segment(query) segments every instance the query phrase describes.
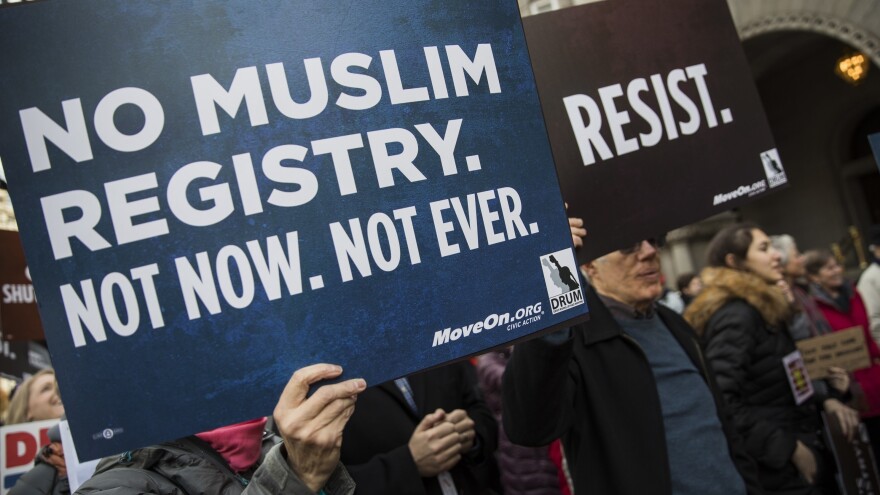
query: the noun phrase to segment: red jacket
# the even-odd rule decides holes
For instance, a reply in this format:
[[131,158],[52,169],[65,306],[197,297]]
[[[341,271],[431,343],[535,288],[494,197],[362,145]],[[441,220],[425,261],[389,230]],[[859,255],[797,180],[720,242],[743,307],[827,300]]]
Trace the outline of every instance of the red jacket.
[[811,291],[820,309],[834,331],[843,330],[858,326],[862,328],[871,360],[874,364],[870,368],[854,371],[854,378],[863,390],[868,406],[868,410],[862,412],[862,416],[867,417],[880,416],[880,363],[880,350],[870,334],[870,323],[864,303],[858,291],[852,285],[847,285],[842,289],[849,294],[849,312],[844,312],[840,306],[823,291],[815,289]]

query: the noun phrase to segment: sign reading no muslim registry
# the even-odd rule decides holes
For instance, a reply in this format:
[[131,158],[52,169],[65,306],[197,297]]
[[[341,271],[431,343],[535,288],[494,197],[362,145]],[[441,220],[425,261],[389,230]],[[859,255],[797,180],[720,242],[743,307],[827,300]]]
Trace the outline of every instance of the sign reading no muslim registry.
[[524,18],[524,26],[563,193],[570,214],[584,219],[590,238],[578,255],[583,261],[743,204],[788,182],[775,146],[750,71],[727,6],[723,0],[607,0]]
[[8,47],[0,72],[0,149],[67,414],[81,459],[89,459],[269,414],[294,369],[317,362],[341,363],[347,377],[362,377],[373,385],[468,355],[586,315],[580,287],[569,286],[576,269],[567,221],[515,2],[429,1],[263,1],[246,3],[84,0],[39,2],[0,12],[0,40]]

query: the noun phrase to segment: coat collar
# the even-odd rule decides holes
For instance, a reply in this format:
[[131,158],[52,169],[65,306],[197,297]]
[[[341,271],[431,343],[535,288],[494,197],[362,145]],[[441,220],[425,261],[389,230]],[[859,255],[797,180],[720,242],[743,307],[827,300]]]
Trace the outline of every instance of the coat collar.
[[782,324],[788,319],[791,313],[791,308],[781,290],[750,273],[740,270],[718,267],[708,267],[700,274],[705,287],[685,312],[685,318],[700,335],[715,313],[729,302],[737,299],[743,300],[759,312],[764,321],[773,328]]
[[[603,341],[616,338],[622,338],[626,335],[623,329],[603,302],[592,286],[584,283],[585,296],[590,312],[588,321],[578,326],[575,331],[580,331],[583,346],[590,346]],[[703,365],[695,334],[690,326],[675,312],[667,308],[657,305],[655,309],[656,315],[699,369],[703,369]]]

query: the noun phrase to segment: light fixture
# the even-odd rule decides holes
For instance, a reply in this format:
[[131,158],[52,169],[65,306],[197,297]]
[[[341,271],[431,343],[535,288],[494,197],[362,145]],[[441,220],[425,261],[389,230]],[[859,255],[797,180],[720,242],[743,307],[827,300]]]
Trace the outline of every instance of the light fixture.
[[867,57],[861,53],[854,53],[849,55],[845,55],[838,60],[836,64],[835,71],[842,79],[853,85],[857,85],[863,81],[867,74],[870,63]]

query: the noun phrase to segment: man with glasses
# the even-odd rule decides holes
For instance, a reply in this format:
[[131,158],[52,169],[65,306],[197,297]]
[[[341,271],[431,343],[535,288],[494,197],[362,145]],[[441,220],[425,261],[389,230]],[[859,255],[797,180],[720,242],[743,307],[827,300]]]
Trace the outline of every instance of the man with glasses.
[[663,239],[648,239],[601,257],[585,265],[590,285],[585,284],[585,297],[590,310],[589,322],[516,345],[503,377],[503,424],[510,441],[533,446],[545,445],[561,437],[576,494],[602,493],[624,495],[740,495],[761,493],[753,462],[748,458],[717,392],[713,377],[705,365],[693,330],[676,312],[655,304],[662,291],[658,249]]

